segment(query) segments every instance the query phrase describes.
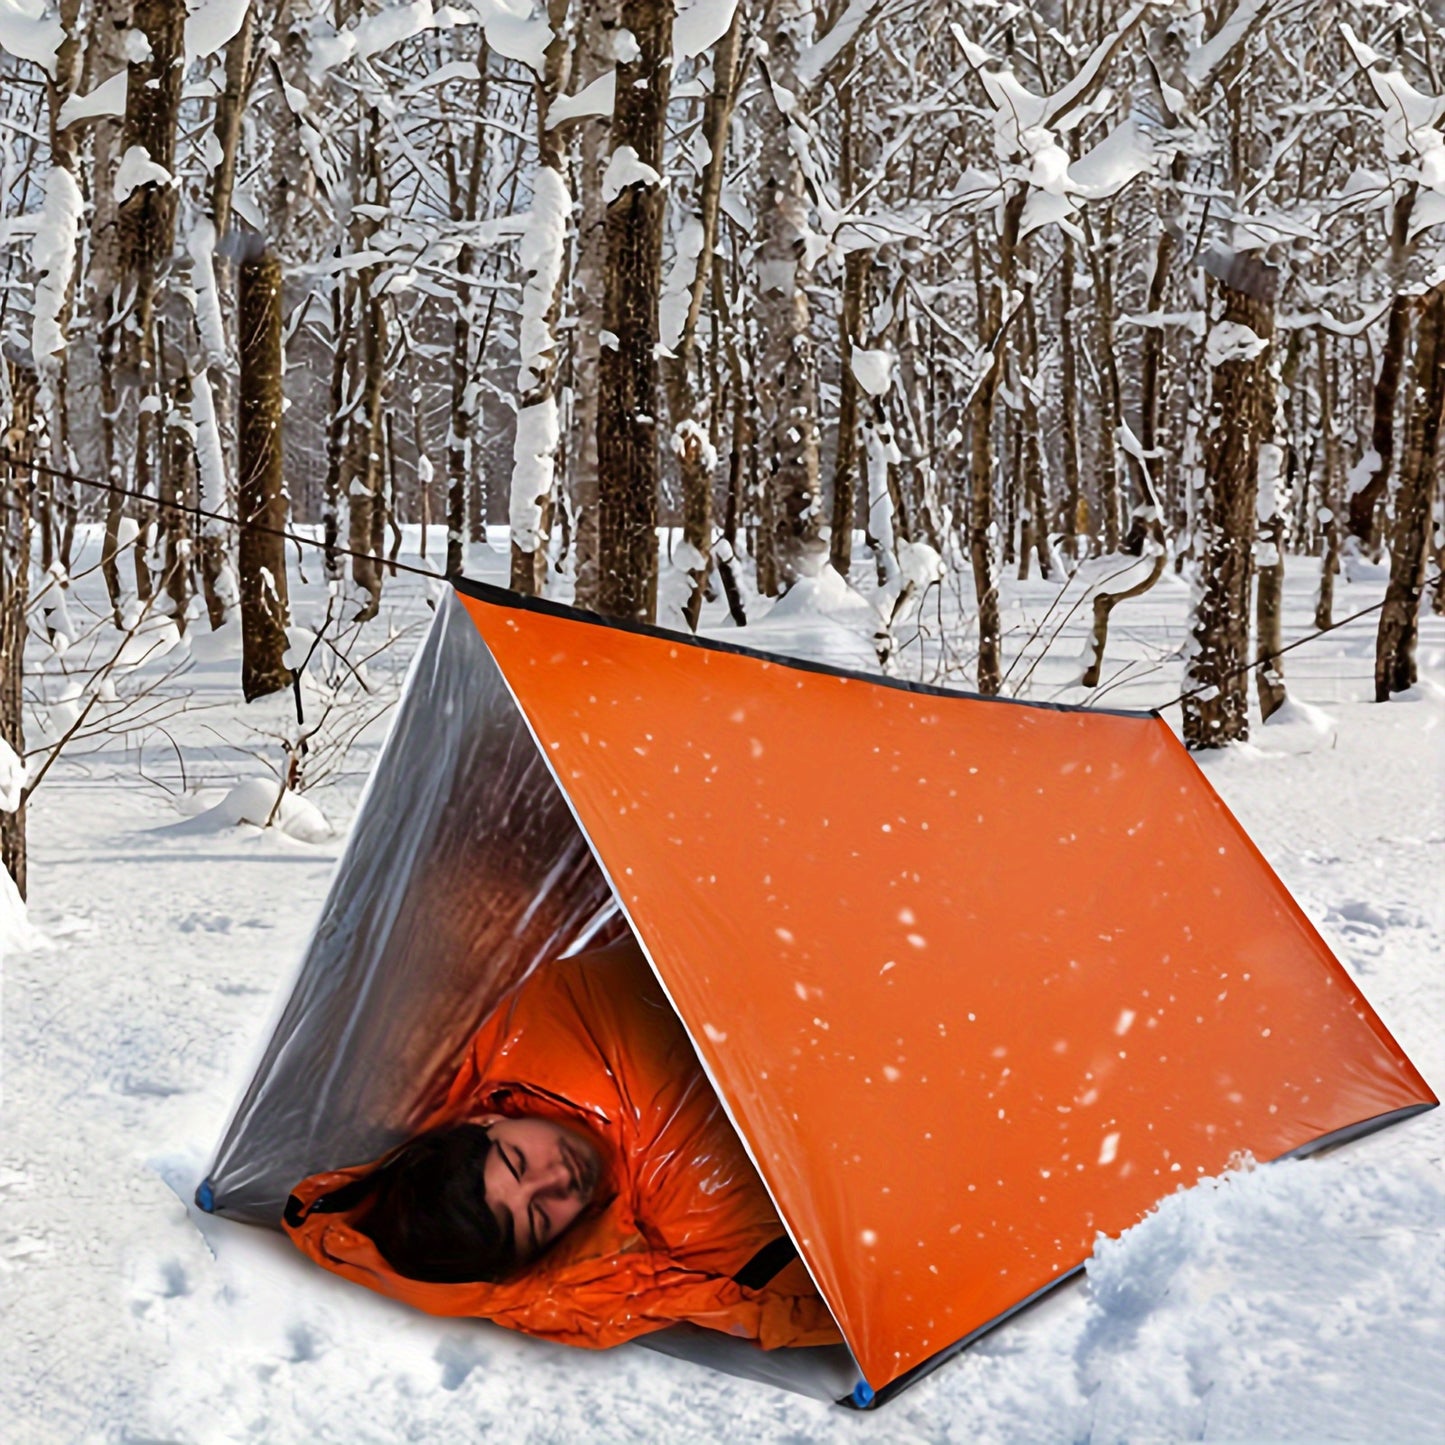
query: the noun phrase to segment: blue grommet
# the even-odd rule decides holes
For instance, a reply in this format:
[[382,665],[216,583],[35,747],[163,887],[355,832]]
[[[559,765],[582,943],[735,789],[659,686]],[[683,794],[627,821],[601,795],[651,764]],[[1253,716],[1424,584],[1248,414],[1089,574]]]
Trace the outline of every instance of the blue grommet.
[[209,1214],[214,1212],[214,1193],[212,1184],[209,1179],[204,1179],[198,1187],[194,1196],[196,1205],[204,1212]]
[[860,1380],[854,1387],[851,1397],[852,1402],[858,1409],[865,1409],[869,1407],[875,1398],[875,1392],[866,1380]]

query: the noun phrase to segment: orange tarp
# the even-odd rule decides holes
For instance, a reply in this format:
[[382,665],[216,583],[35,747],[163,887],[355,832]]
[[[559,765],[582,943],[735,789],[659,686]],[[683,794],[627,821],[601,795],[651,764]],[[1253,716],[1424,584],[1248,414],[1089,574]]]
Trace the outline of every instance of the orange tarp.
[[462,584],[463,600],[508,683],[868,1382],[876,1391],[1081,1264],[1099,1231],[1120,1232],[1170,1191],[1247,1153],[1266,1161],[1368,1120],[1435,1102],[1430,1091],[1162,718],[1038,707],[912,690],[590,621]]

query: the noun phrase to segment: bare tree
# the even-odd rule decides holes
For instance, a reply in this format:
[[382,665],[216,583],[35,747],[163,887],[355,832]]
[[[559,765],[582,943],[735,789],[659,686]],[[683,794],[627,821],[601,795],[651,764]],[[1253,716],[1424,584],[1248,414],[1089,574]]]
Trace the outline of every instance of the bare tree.
[[804,556],[818,550],[823,517],[819,488],[819,444],[815,367],[808,288],[812,268],[809,253],[808,203],[803,168],[791,134],[803,121],[804,82],[798,64],[809,37],[814,9],[812,0],[771,0],[759,26],[767,48],[764,64],[772,105],[763,104],[764,127],[758,174],[757,315],[763,346],[757,385],[771,516],[759,540],[759,585],[764,592],[786,590],[801,573]]
[[1401,459],[1399,482],[1393,494],[1390,536],[1391,571],[1378,631],[1375,667],[1375,698],[1381,702],[1415,684],[1419,608],[1425,581],[1432,494],[1438,490],[1442,429],[1445,425],[1445,283],[1444,279],[1411,304],[1417,319],[1411,384],[1409,388],[1405,444]]
[[1277,272],[1247,255],[1221,258],[1217,286],[1221,310],[1211,330],[1207,352],[1210,369],[1210,420],[1205,459],[1205,491],[1197,527],[1201,539],[1198,591],[1186,677],[1191,694],[1184,699],[1184,739],[1191,748],[1209,748],[1248,738],[1247,654],[1260,445],[1272,426],[1274,391],[1271,369]]
[[602,346],[598,371],[599,560],[598,610],[613,616],[651,620],[656,616],[658,569],[657,534],[659,463],[656,426],[659,404],[656,356],[665,198],[662,183],[664,126],[670,89],[672,0],[626,0],[622,7],[623,30],[630,39],[617,42],[616,93],[609,160],[603,183],[607,253]]
[[35,406],[39,380],[29,356],[6,353],[0,357],[0,775],[0,865],[10,874],[22,898],[27,890],[26,822],[22,775],[25,746],[23,677],[29,594],[31,497],[34,479],[37,421]]
[[292,673],[284,659],[287,648],[288,595],[283,532],[287,518],[281,447],[282,410],[281,267],[276,255],[256,244],[239,266],[238,321],[240,361],[238,494],[242,638],[242,689],[247,702],[292,685]]

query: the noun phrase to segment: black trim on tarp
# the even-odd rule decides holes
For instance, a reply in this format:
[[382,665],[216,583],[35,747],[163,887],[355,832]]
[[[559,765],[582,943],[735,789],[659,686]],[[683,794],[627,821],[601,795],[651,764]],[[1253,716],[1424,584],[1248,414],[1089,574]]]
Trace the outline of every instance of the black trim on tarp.
[[798,1256],[798,1248],[791,1238],[784,1234],[764,1245],[733,1277],[734,1282],[744,1289],[757,1290],[763,1288]]
[[728,653],[792,669],[888,687],[924,696],[988,702],[1059,712],[1121,717],[1143,720],[1163,716],[1157,709],[1134,710],[1049,702],[983,694],[850,669],[821,662],[778,654],[715,639],[679,632],[638,621],[608,617],[548,599],[528,596],[459,575],[445,578],[459,593],[494,605],[602,627],[705,650]]
[[[961,1352],[984,1335],[1028,1307],[1050,1291],[1082,1272],[1086,1266],[1082,1263],[1071,1268],[1039,1288],[1024,1299],[875,1392],[866,1405],[862,1405],[852,1396],[843,1396],[836,1403],[854,1410],[871,1410],[880,1407]],[[1302,1158],[1319,1151],[1349,1142],[1438,1106],[1438,1102],[1423,1102],[1405,1106],[1338,1129],[1283,1154],[1278,1159]]]
[[318,1196],[309,1206],[305,1206],[297,1195],[289,1194],[283,1214],[284,1222],[294,1229],[312,1214],[344,1213],[362,1202],[372,1191],[375,1181],[371,1174],[367,1174],[336,1189]]

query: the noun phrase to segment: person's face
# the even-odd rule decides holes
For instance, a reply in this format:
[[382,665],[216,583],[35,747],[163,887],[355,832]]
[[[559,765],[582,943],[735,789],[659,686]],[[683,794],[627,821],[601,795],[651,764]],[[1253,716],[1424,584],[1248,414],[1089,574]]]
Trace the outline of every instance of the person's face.
[[484,1165],[484,1182],[487,1201],[505,1232],[510,1226],[519,1262],[529,1261],[561,1235],[594,1198],[602,1162],[595,1147],[581,1134],[548,1120],[532,1117],[492,1116],[481,1118],[494,1145]]

